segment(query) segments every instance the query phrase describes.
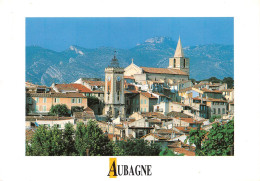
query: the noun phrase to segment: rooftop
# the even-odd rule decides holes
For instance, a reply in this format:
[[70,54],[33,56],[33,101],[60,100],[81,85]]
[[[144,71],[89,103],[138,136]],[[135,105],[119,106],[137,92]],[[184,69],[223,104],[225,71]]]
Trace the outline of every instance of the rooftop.
[[28,93],[25,95],[32,97],[47,97],[62,98],[88,98],[81,93]]
[[145,73],[149,73],[160,74],[165,74],[180,75],[188,75],[187,73],[180,70],[167,68],[160,68],[144,67],[139,67],[142,68]]

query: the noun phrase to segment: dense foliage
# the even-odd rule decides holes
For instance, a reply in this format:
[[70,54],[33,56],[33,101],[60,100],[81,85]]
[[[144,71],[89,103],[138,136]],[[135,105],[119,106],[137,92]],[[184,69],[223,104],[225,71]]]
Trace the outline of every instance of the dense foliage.
[[113,149],[112,144],[108,138],[102,131],[94,121],[89,121],[86,126],[81,122],[77,124],[77,127],[75,137],[75,147],[80,156],[86,155],[86,149],[89,149],[89,155],[92,156],[108,156],[113,154]]
[[234,120],[230,120],[232,121],[229,121],[225,124],[218,123],[214,123],[212,127],[209,132],[199,129],[195,130],[191,130],[190,133],[189,137],[188,137],[190,144],[194,144],[196,145],[196,149],[195,151],[196,155],[205,156],[220,156],[233,155],[234,143]]
[[26,147],[26,155],[39,156],[56,156],[63,155],[64,151],[64,146],[62,136],[62,131],[57,128],[57,126],[52,126],[54,127],[49,128],[43,125],[40,125],[36,130],[30,142],[27,142]]
[[159,145],[155,143],[149,143],[149,142],[142,139],[129,139],[131,140],[123,141],[119,141],[115,143],[114,148],[114,155],[117,156],[158,156],[161,150]]
[[169,149],[167,148],[163,150],[159,153],[159,156],[182,156],[185,154],[176,154],[172,151]]
[[77,125],[76,131],[74,130],[73,125],[69,123],[65,125],[65,130],[63,131],[58,129],[57,126],[49,127],[51,128],[41,125],[36,129],[34,134],[31,140],[26,142],[26,155],[39,156],[51,156],[68,155],[66,156],[75,155],[86,155],[86,149],[89,148],[89,154],[94,156],[95,155],[112,155],[113,151],[112,144],[107,137],[97,125],[94,121],[89,121],[86,127],[82,122]]
[[58,104],[54,106],[53,104],[49,112],[49,115],[62,116],[68,116],[70,115],[70,111],[67,106],[66,104]]
[[222,82],[225,83],[227,83],[227,88],[230,89],[234,88],[234,81],[232,77],[225,77]]
[[99,104],[99,99],[97,97],[93,96],[89,96],[87,97],[88,103],[88,107],[93,108],[94,105]]
[[75,112],[83,112],[84,110],[84,106],[72,106],[71,109],[71,114],[73,114]]
[[220,119],[221,117],[221,115],[215,115],[211,116],[211,118],[209,120],[211,123],[215,121],[216,119]]

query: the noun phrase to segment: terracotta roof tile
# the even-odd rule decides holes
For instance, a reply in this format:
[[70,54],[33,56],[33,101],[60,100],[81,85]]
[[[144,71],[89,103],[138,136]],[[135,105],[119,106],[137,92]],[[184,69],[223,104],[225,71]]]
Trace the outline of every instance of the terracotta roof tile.
[[195,156],[195,152],[189,151],[183,148],[174,148],[174,151],[180,153],[180,154],[184,154],[186,156]]
[[124,76],[124,79],[134,79],[132,80],[136,79],[132,76]]
[[146,92],[140,92],[140,94],[150,99],[156,99],[158,98],[154,96],[150,93]]
[[81,84],[72,83],[74,84],[55,84],[55,88],[56,87],[60,90],[74,90],[78,89],[79,92],[87,93],[91,93],[92,91],[83,85]]
[[105,86],[105,82],[103,81],[85,81],[87,80],[83,81],[91,86]]
[[150,135],[155,137],[157,139],[161,140],[165,140],[169,139],[165,137],[158,134],[151,133],[147,134],[140,138],[143,139],[148,136]]
[[88,98],[81,93],[28,93],[25,95],[32,97],[50,97],[65,98]]
[[187,73],[180,70],[175,69],[163,68],[159,68],[143,67],[139,67],[142,68],[144,72],[150,73],[161,74],[165,74],[180,75],[188,75]]

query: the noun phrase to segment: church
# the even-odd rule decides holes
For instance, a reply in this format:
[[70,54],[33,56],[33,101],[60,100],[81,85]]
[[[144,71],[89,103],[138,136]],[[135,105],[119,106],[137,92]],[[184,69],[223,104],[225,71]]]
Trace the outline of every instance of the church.
[[111,61],[109,66],[105,70],[105,81],[104,100],[105,106],[103,112],[111,118],[115,118],[120,117],[124,119],[126,112],[125,107],[126,109],[125,98],[125,86],[124,88],[125,79],[124,78],[129,76],[134,77],[136,83],[144,85],[147,85],[149,81],[156,81],[154,82],[160,81],[168,84],[169,85],[180,82],[185,81],[189,79],[189,58],[185,57],[183,51],[180,38],[179,38],[174,57],[169,58],[169,64],[168,68],[158,68],[144,67],[140,67],[136,65],[132,62],[128,67],[124,68],[120,67],[119,62],[115,55]]
[[168,68],[160,68],[144,67],[140,67],[133,63],[133,59],[132,62],[129,66],[124,69],[124,76],[130,76],[134,77],[136,82],[142,84],[146,84],[148,80],[153,81],[163,81],[167,83],[172,84],[179,82],[188,80],[189,78],[189,58],[185,57],[184,54],[180,38],[179,38],[174,57],[170,58],[169,59],[169,64]]

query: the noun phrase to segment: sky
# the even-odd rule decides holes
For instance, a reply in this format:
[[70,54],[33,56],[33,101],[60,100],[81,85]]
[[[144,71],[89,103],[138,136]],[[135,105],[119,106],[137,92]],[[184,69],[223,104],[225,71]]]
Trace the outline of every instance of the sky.
[[165,36],[177,41],[180,35],[183,47],[188,46],[211,44],[217,44],[234,45],[234,20],[232,17],[186,18],[144,18],[127,18],[26,18],[26,46],[39,46],[57,51],[62,51],[67,49],[72,45],[76,45],[87,48],[97,48],[102,46],[126,49],[132,48],[139,43],[143,43],[146,39],[158,36]]

